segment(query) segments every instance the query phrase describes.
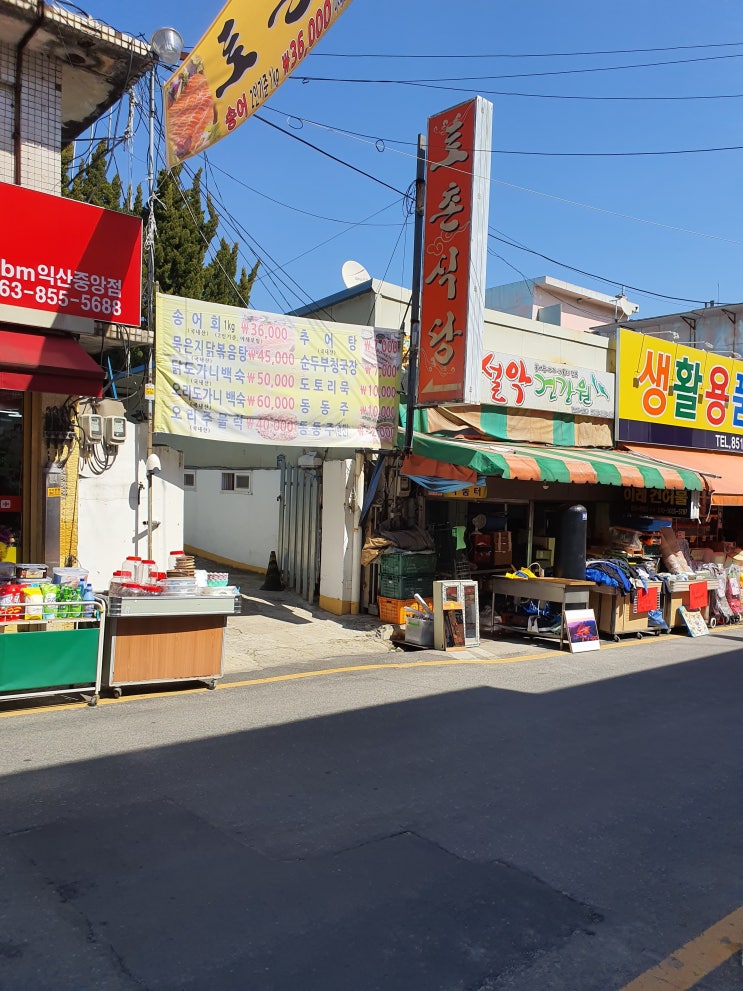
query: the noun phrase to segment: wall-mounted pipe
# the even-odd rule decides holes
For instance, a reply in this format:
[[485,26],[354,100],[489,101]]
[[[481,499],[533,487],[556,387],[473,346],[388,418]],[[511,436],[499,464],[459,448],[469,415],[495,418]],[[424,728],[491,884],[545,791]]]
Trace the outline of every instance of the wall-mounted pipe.
[[44,0],[39,0],[37,7],[37,14],[35,20],[20,41],[16,50],[14,86],[14,122],[13,137],[14,159],[14,184],[22,185],[22,108],[21,104],[23,87],[23,56],[28,45],[43,23],[45,15],[45,5]]

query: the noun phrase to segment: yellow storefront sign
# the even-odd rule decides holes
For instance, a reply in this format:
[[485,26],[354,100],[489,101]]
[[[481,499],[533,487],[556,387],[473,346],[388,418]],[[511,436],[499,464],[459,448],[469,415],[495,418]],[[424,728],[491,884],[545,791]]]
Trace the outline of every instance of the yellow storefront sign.
[[155,431],[214,440],[282,446],[391,449],[396,438],[399,411],[401,332],[266,313],[160,294],[156,298],[157,332],[156,336]]
[[694,347],[621,329],[618,336],[617,413],[617,439],[631,442],[743,452],[743,362]]
[[349,0],[229,0],[182,66],[166,82],[163,88],[167,163],[171,167],[206,149],[231,132],[259,109],[301,62],[350,4]]

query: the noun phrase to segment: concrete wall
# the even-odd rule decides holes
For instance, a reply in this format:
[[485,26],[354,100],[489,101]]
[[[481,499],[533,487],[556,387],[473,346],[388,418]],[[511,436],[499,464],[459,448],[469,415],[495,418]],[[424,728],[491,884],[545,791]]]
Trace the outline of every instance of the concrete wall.
[[271,550],[278,550],[278,533],[280,472],[275,469],[252,469],[243,467],[241,471],[251,473],[251,492],[221,491],[222,469],[193,469],[195,476],[195,489],[185,490],[184,542],[191,549],[217,560],[248,570],[265,571]]
[[[128,436],[111,468],[96,477],[81,459],[78,486],[78,559],[81,566],[89,569],[93,586],[97,591],[107,588],[113,571],[119,569],[123,559],[131,554],[147,558],[147,474],[145,468],[147,445],[147,426],[128,424]],[[160,521],[153,533],[153,556],[161,569],[165,569],[170,551],[184,546],[183,517],[182,459],[180,453],[166,447],[156,447],[163,471],[153,476],[153,521]]]

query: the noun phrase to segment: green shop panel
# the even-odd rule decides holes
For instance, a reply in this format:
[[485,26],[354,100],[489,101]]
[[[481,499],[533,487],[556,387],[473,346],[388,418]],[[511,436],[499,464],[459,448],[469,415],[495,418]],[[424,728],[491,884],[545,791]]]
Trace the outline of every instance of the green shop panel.
[[0,634],[0,692],[53,688],[96,683],[99,636],[98,627],[86,629],[22,632]]

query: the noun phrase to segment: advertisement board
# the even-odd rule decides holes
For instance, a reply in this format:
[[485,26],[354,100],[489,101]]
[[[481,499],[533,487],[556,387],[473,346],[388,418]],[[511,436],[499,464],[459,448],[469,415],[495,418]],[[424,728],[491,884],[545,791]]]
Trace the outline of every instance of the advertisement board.
[[618,390],[616,440],[681,448],[692,448],[743,454],[743,362],[684,344],[620,329],[617,340]]
[[586,416],[612,420],[615,415],[615,377],[613,373],[599,372],[575,366],[496,352],[487,352],[482,361],[481,404]]
[[158,294],[156,301],[156,378],[154,431],[223,441],[284,446],[392,449],[396,438],[399,412],[401,332],[297,318]]
[[445,403],[479,403],[480,365],[482,357],[492,125],[492,104],[479,97],[429,118],[422,274],[420,354],[416,405],[423,406]]
[[66,198],[0,182],[0,215],[2,222],[0,241],[0,319],[31,326],[86,330],[85,322],[99,320],[139,327],[141,319],[142,225],[141,219]]
[[203,151],[233,131],[257,110],[297,68],[338,17],[351,5],[349,0],[229,0],[183,64],[166,82],[163,89],[167,164],[171,167]]

